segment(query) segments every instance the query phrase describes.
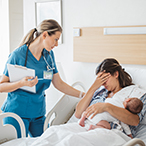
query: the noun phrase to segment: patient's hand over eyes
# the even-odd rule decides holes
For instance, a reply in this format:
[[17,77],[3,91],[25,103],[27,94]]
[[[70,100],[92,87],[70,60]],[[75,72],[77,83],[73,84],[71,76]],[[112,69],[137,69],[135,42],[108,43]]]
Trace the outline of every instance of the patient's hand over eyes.
[[96,79],[93,84],[92,87],[95,87],[97,89],[98,88],[106,82],[107,82],[107,81],[111,75],[110,73],[101,72],[100,71],[97,75]]

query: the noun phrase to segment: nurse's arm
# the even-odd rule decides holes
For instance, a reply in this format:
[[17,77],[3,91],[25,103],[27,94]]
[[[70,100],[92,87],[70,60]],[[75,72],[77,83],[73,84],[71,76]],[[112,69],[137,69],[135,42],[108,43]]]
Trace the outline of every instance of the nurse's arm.
[[9,77],[8,77],[4,75],[3,75],[0,82],[0,92],[11,92],[16,90],[24,86],[30,86],[31,87],[37,84],[38,80],[37,81],[37,77],[34,79],[30,81],[28,81],[28,79],[32,79],[34,77],[25,77],[21,80],[16,82],[10,82]]
[[80,91],[74,88],[63,81],[60,77],[59,73],[57,73],[53,75],[53,77],[52,82],[55,88],[64,93],[68,95],[75,96],[75,97],[79,97],[80,93]]

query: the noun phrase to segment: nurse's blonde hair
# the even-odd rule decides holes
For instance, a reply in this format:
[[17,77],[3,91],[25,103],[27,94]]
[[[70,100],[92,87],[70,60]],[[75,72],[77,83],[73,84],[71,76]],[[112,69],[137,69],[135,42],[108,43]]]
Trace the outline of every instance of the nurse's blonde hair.
[[54,34],[55,34],[56,31],[58,31],[62,33],[62,29],[60,25],[59,26],[58,22],[52,19],[47,19],[49,20],[45,20],[40,23],[36,28],[30,30],[28,33],[23,39],[19,46],[21,46],[25,44],[27,44],[27,45],[31,43],[45,31],[47,31],[50,36]]

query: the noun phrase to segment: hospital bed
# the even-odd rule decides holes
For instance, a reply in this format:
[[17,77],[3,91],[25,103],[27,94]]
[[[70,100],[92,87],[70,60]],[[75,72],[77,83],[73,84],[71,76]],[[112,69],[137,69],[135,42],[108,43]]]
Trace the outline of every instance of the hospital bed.
[[[75,107],[78,102],[80,99],[66,95],[64,95],[58,102],[50,111],[47,115],[46,120],[44,126],[44,131],[48,128],[48,122],[50,126],[55,125],[63,124],[67,122],[70,118],[71,116],[71,119],[76,120],[73,118],[75,118],[73,114],[75,110]],[[146,142],[146,116],[145,116],[141,125],[138,130],[134,139],[132,139],[122,146],[144,146],[145,146]],[[146,91],[146,69],[132,68],[127,68],[126,71],[132,76],[133,82]],[[7,140],[10,140],[12,141],[3,143],[2,146],[14,145],[16,146],[17,144],[16,140],[12,140],[10,139],[15,139],[16,137],[16,131],[12,133],[12,132],[10,133],[8,129],[10,128],[8,124],[7,126],[8,126],[6,130],[6,124],[4,127],[1,122],[0,125],[0,141],[1,143]],[[72,85],[75,87],[83,91],[85,90],[83,84],[79,82],[76,83]],[[17,140],[20,145],[20,143],[22,140],[26,145],[30,142],[24,142],[27,140],[32,140],[32,143],[35,139],[33,138],[22,138]],[[16,115],[12,113],[5,114],[0,114],[0,123],[3,117],[9,116]],[[24,129],[24,125],[21,123],[23,123],[20,119],[22,129]],[[25,137],[24,133],[23,136],[24,137]],[[21,118],[16,118],[19,119]],[[5,131],[4,129],[5,127]],[[3,134],[4,133],[6,134]]]

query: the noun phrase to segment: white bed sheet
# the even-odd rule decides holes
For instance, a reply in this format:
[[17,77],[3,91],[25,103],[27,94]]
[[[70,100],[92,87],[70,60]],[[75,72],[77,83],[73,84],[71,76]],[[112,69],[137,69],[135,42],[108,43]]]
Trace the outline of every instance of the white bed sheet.
[[[66,124],[58,126],[52,126],[46,130],[42,136],[37,138],[22,138],[15,140],[13,140],[4,144],[1,145],[4,146],[28,146],[66,146],[64,145],[71,146],[75,146],[73,145],[79,146],[83,145],[92,146],[102,146],[100,145],[113,146],[122,145],[131,139],[120,131],[115,129],[116,130],[111,130],[100,128],[96,128],[98,129],[88,131],[84,128],[78,125],[80,124],[76,123],[69,123],[67,124]],[[106,138],[106,142],[105,140]]]
[[[95,132],[91,131],[89,135],[87,136],[80,134],[79,135],[78,140],[81,143],[78,143],[77,141],[77,140],[72,140],[70,141],[68,140],[73,132],[86,131],[84,128],[80,127],[77,123],[78,119],[73,115],[68,122],[68,124],[70,124],[76,122],[74,125],[78,125],[79,126],[74,126],[77,128],[73,128],[73,126],[71,126],[67,127],[67,131],[69,132],[65,133],[67,138],[61,143],[57,144],[59,145],[57,146],[66,145],[64,143],[64,142],[68,142],[67,146],[72,146],[72,143],[74,146],[74,141],[77,143],[76,146],[81,145],[85,145],[83,144],[90,146],[94,146],[96,143],[96,146],[98,146],[99,144],[97,145],[97,138],[96,141],[93,143],[91,143],[91,139],[94,137],[98,137],[100,141],[98,141],[99,142],[103,141],[102,142],[102,146],[103,144],[103,142],[105,142],[104,144],[107,146],[114,146],[113,144],[115,143],[120,145],[123,145],[120,143],[125,143],[130,138],[121,132],[117,130],[114,130],[100,129]],[[64,130],[59,132],[60,126],[56,126],[54,127],[56,127],[53,131],[53,128],[48,128],[42,136],[43,137],[33,138],[25,138],[15,139],[5,143],[0,146],[4,146],[43,146],[56,146],[58,145],[54,144],[50,144],[50,139],[53,140],[52,138],[54,137],[55,141],[55,142],[61,138],[62,139],[61,135]],[[146,143],[146,125],[144,124],[140,124],[137,129],[136,136],[134,137],[139,138],[144,141],[145,145]],[[109,139],[112,141],[112,145],[108,140],[105,141],[105,136],[107,138],[109,135]],[[145,116],[142,122],[143,123],[145,123],[146,119],[146,116]],[[57,135],[53,135],[55,131],[57,131],[55,134]],[[108,141],[108,145],[105,144],[105,143],[107,143]],[[61,126],[62,127],[64,126],[61,125]],[[68,136],[69,134],[70,136]],[[95,136],[96,135],[98,136]],[[117,142],[118,140],[118,143]]]
[[[111,130],[100,128],[96,128],[98,129],[88,131],[83,127],[82,127],[77,123],[69,123],[67,124],[66,124],[58,126],[52,126],[46,130],[46,132],[39,138],[34,142],[33,142],[31,146],[75,146],[73,145],[80,146],[84,145],[87,146],[113,146],[122,145],[131,139],[120,131],[115,129],[116,130]],[[106,142],[105,140],[106,138]]]
[[[63,146],[65,145],[70,146],[74,146],[76,142],[76,146],[83,145],[94,146],[94,145],[98,146],[99,145],[114,146],[114,143],[116,146],[118,145],[122,145],[128,141],[129,139],[131,139],[121,132],[117,130],[98,129],[94,131],[93,130],[89,133],[91,134],[81,133],[86,131],[86,129],[79,126],[77,122],[79,120],[73,115],[69,121],[68,122],[69,126],[65,127],[63,125],[59,126],[52,126],[46,130],[44,134],[40,137],[36,138],[25,138],[15,139],[5,143],[0,146],[4,146],[48,146]],[[140,124],[137,129],[136,136],[134,137],[139,138],[144,141],[145,145],[146,143],[146,125],[144,124]],[[79,136],[78,137],[74,137],[71,135],[77,133],[80,132]],[[92,140],[94,136],[96,138],[95,141],[91,142],[91,138]],[[60,139],[63,139],[62,137],[66,137],[64,139],[65,140],[60,142]],[[146,115],[143,120],[144,121],[146,121]],[[58,144],[53,143],[53,139],[55,143],[56,142],[58,141]],[[67,132],[64,131],[64,129],[67,129]],[[106,136],[106,140],[105,142],[105,138]],[[98,143],[97,145],[97,141],[98,139]],[[76,120],[76,123],[72,123],[75,122]],[[141,122],[144,123],[146,122]],[[64,136],[63,134],[64,132]],[[107,138],[108,136],[108,140]]]
[[25,137],[25,138],[14,139],[10,141],[4,143],[0,145],[1,146],[29,146],[35,141],[36,141],[37,138],[29,138]]

